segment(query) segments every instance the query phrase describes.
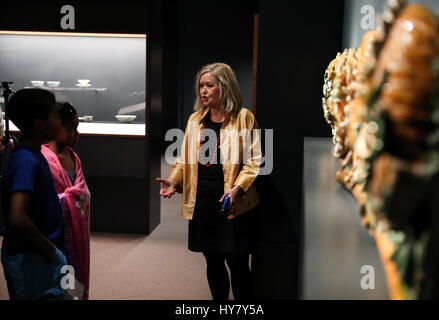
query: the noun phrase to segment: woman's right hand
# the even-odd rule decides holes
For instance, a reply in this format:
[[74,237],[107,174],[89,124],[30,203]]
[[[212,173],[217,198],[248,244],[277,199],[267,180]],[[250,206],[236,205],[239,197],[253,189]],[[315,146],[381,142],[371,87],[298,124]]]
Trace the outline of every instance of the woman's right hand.
[[173,181],[167,179],[157,178],[155,179],[160,182],[161,182],[160,196],[162,196],[166,198],[170,198],[175,194],[176,190],[176,183]]

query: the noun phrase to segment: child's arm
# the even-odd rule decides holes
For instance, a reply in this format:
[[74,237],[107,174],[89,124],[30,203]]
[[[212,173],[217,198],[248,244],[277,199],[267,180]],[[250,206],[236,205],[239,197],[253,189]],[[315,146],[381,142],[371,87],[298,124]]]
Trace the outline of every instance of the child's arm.
[[21,191],[12,193],[11,206],[9,218],[9,227],[14,230],[21,239],[30,244],[37,247],[50,261],[55,257],[56,251],[54,244],[41,233],[31,220],[28,215],[30,205],[31,193],[24,191]]

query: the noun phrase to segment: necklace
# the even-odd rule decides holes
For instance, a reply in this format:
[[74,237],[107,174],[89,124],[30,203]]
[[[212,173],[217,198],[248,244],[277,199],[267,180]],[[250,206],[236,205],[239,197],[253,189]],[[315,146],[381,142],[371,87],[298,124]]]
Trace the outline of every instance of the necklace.
[[220,132],[218,135],[214,151],[213,150],[212,158],[209,157],[209,160],[207,162],[203,154],[201,147],[205,143],[204,130],[206,126],[206,124],[204,120],[201,132],[201,137],[199,153],[200,163],[205,166],[208,167],[209,167],[213,164],[212,163],[216,158],[217,154],[217,150],[218,146],[220,143]]

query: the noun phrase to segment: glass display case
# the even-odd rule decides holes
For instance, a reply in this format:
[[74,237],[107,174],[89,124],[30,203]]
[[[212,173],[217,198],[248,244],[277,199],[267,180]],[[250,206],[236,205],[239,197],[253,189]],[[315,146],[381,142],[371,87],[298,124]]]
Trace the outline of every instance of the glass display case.
[[[45,32],[0,31],[0,74],[3,81],[13,81],[12,90],[18,90],[24,88],[39,87],[51,90],[60,101],[68,101],[76,107],[80,120],[78,131],[82,134],[93,135],[146,136],[146,70],[147,52],[146,34],[113,34]],[[17,129],[11,124],[11,130]]]

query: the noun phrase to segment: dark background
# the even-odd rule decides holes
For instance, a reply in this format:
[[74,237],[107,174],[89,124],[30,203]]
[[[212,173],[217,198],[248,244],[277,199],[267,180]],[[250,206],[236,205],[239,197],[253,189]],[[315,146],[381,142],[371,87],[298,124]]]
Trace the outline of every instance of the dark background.
[[[300,299],[300,259],[302,243],[302,206],[303,138],[307,136],[330,136],[330,129],[325,123],[321,107],[323,76],[326,67],[342,48],[344,1],[305,2],[262,0],[247,1],[150,0],[145,2],[135,1],[68,1],[76,10],[76,32],[148,33],[147,123],[149,136],[145,139],[82,137],[78,151],[86,169],[87,180],[93,195],[93,231],[149,233],[160,223],[160,199],[154,178],[160,175],[160,155],[166,148],[164,137],[167,129],[178,127],[183,129],[192,109],[194,76],[201,66],[207,63],[221,61],[230,64],[236,71],[247,107],[251,109],[251,70],[253,55],[253,14],[259,12],[258,80],[256,117],[261,129],[274,129],[273,170],[271,175],[258,177],[256,184],[262,201],[258,209],[254,210],[256,242],[253,264],[257,297],[264,299]],[[55,2],[39,3],[18,1],[4,4],[2,9],[15,13],[0,17],[0,29],[47,31],[60,31],[60,8],[64,3]],[[121,199],[112,206],[106,205],[108,197]],[[131,200],[129,210],[122,203],[127,198]],[[100,153],[90,153],[97,145]]]

